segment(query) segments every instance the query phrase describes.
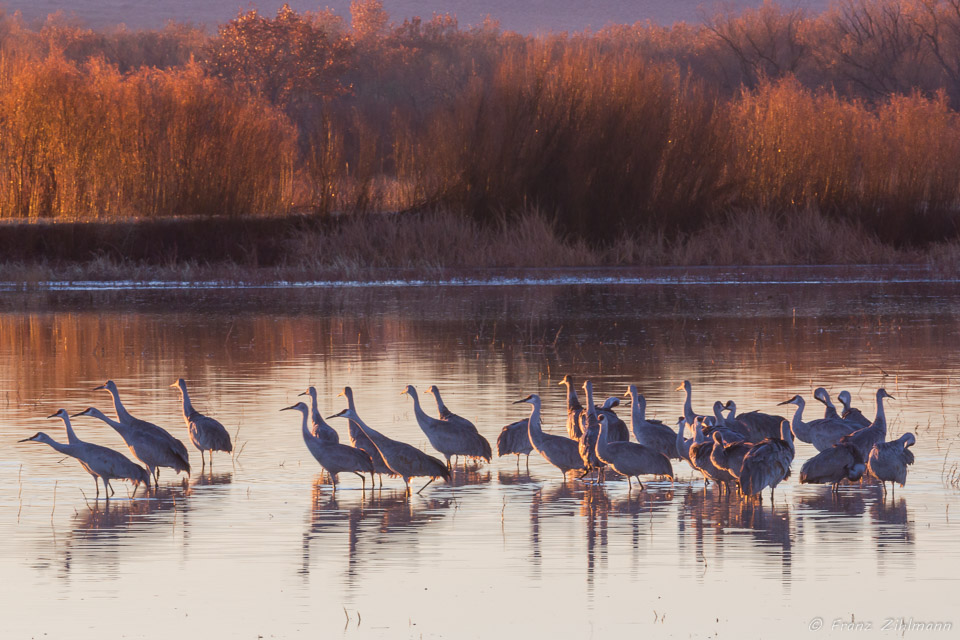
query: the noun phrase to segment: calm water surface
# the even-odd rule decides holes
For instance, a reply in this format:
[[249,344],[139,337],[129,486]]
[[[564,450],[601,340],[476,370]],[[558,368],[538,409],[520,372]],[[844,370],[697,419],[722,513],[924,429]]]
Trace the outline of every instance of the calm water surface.
[[[493,632],[558,637],[611,635],[782,637],[829,635],[834,619],[872,622],[876,631],[889,617],[953,623],[953,632],[925,632],[926,637],[956,637],[960,622],[956,607],[960,556],[960,492],[949,481],[960,459],[960,284],[895,285],[442,287],[285,291],[0,294],[0,583],[1,637],[171,637],[203,633],[223,637],[490,637]],[[906,487],[885,499],[876,485],[850,486],[834,497],[827,488],[797,485],[800,465],[816,451],[799,442],[793,478],[778,489],[775,504],[750,505],[718,497],[681,462],[678,483],[649,482],[642,491],[615,480],[600,488],[562,479],[543,459],[530,458],[529,471],[512,456],[472,470],[405,501],[400,480],[387,480],[382,491],[361,493],[358,478],[345,476],[335,499],[302,442],[298,414],[281,413],[309,383],[318,387],[326,416],[345,406],[336,394],[346,383],[354,387],[360,416],[384,432],[432,452],[400,390],[409,382],[422,390],[436,382],[451,409],[473,420],[492,443],[503,425],[527,414],[511,402],[535,391],[545,399],[545,428],[562,434],[565,414],[560,378],[566,373],[593,380],[601,398],[638,384],[654,416],[670,420],[681,411],[680,380],[693,380],[695,408],[707,412],[714,399],[734,399],[742,409],[771,410],[796,392],[808,396],[808,418],[822,416],[811,396],[814,386],[850,390],[865,414],[874,415],[873,394],[881,384],[897,398],[888,405],[891,438],[909,430],[917,434],[916,457]],[[214,468],[180,483],[166,469],[160,491],[132,499],[121,481],[109,505],[93,502],[93,480],[75,463],[40,444],[15,442],[41,429],[62,440],[61,422],[43,419],[58,408],[110,407],[108,394],[90,389],[112,377],[131,413],[158,423],[188,441],[172,381],[185,376],[197,408],[222,420],[243,450],[239,458],[217,457]],[[75,419],[79,437],[126,451],[120,436],[97,420]],[[826,622],[816,635],[807,630],[817,616]]]

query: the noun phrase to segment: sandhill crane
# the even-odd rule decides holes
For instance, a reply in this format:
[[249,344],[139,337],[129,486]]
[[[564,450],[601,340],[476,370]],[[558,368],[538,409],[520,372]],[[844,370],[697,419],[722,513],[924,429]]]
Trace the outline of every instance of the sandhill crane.
[[[350,420],[348,423],[349,437],[351,445],[366,452],[372,459],[375,473],[377,473],[380,479],[379,485],[382,487],[382,474],[394,475],[383,459],[381,454],[376,446],[366,433],[365,434],[356,421]],[[347,401],[349,409],[356,415],[356,409],[353,394],[351,387],[347,386],[337,395],[345,397]]]
[[895,441],[876,443],[868,455],[867,466],[871,474],[881,481],[885,495],[886,493],[886,482],[890,480],[892,489],[895,493],[895,483],[899,483],[902,488],[905,484],[907,471],[907,467],[915,462],[914,454],[908,449],[917,442],[913,433],[906,433]]
[[581,477],[585,476],[591,471],[596,471],[598,481],[602,482],[602,474],[604,465],[597,455],[596,450],[596,443],[599,436],[600,427],[598,418],[599,414],[593,400],[593,389],[591,381],[587,380],[583,384],[583,389],[586,395],[587,404],[585,410],[581,415],[581,436],[578,443],[578,451],[584,466],[584,472]]
[[100,497],[98,478],[103,482],[107,500],[114,493],[109,481],[113,479],[131,480],[136,489],[142,483],[149,485],[149,478],[146,471],[118,452],[102,446],[80,440],[74,433],[66,410],[61,409],[47,418],[59,418],[63,420],[68,435],[68,443],[60,443],[41,431],[29,438],[18,441],[23,442],[33,441],[47,444],[60,453],[76,458],[84,469],[95,478],[96,498]]
[[845,443],[839,443],[822,451],[805,462],[801,468],[800,479],[800,484],[832,484],[833,493],[839,491],[839,485],[843,480],[854,481],[860,480],[866,470],[865,461],[855,446]]
[[812,444],[819,452],[829,449],[843,437],[856,430],[856,426],[848,421],[833,419],[816,419],[808,423],[803,421],[803,413],[805,405],[804,399],[798,394],[786,401],[779,403],[779,405],[794,404],[796,408],[792,421],[792,432],[798,440]]
[[683,414],[687,427],[692,428],[697,424],[699,418],[702,420],[704,416],[701,416],[695,413],[692,408],[692,385],[689,380],[685,380],[675,389],[678,391],[685,391],[685,398],[683,408]]
[[529,418],[525,418],[514,422],[507,425],[502,428],[497,440],[497,451],[499,457],[510,454],[515,454],[517,457],[517,464],[519,470],[519,459],[521,455],[526,455],[527,469],[529,469],[529,456],[533,449],[529,436],[529,430],[528,426]]
[[359,417],[354,410],[349,407],[328,418],[340,417],[345,418],[357,424],[358,428],[370,439],[380,453],[390,472],[403,478],[407,494],[410,494],[410,478],[417,477],[430,477],[429,482],[417,492],[419,494],[438,477],[450,481],[450,474],[443,462],[406,443],[387,437],[365,424]]
[[[713,461],[711,456],[715,443],[712,437],[707,437],[704,428],[696,430],[695,441],[690,450],[690,456],[691,464],[702,473],[705,479],[711,479],[717,482],[720,494],[729,488],[729,483],[735,480],[734,476],[727,469],[716,466]],[[706,417],[703,422],[705,427],[714,427],[714,417]],[[720,432],[714,429],[710,433],[720,435]]]
[[835,406],[832,401],[828,392],[823,387],[819,387],[814,390],[814,398],[825,405],[825,410],[824,419],[843,419],[837,411]]
[[[112,380],[108,380],[105,384],[95,387],[94,390],[106,390],[111,394],[119,422],[143,432],[151,433],[161,441],[166,443],[175,456],[182,459],[182,466],[178,468],[172,465],[165,464],[154,467],[155,482],[158,482],[159,474],[159,466],[173,466],[178,472],[185,470],[189,476],[190,472],[188,452],[183,442],[173,436],[164,429],[152,423],[132,416],[125,408],[120,399],[119,393],[116,385]],[[147,465],[146,461],[141,460]]]
[[638,393],[637,386],[630,384],[625,395],[631,397],[631,429],[638,443],[654,449],[665,455],[670,459],[682,459],[677,449],[677,433],[668,426],[657,420],[649,420],[645,418],[646,401],[643,395]]
[[862,458],[867,459],[872,449],[876,445],[884,442],[886,438],[887,426],[883,404],[883,398],[895,399],[881,387],[876,393],[876,401],[877,407],[875,420],[871,425],[858,430],[847,436],[842,437],[840,442],[850,443],[857,448]]
[[565,482],[567,472],[571,470],[583,470],[584,466],[579,451],[578,442],[566,437],[543,433],[541,426],[541,401],[539,395],[533,394],[513,403],[527,403],[532,406],[530,419],[528,421],[528,435],[533,448],[538,452],[551,464],[561,470]]
[[595,407],[598,415],[608,415],[608,422],[609,438],[611,442],[618,441],[629,441],[630,437],[630,432],[626,424],[613,410],[620,405],[620,399],[612,396],[605,399],[601,406]]
[[739,484],[742,473],[743,461],[746,456],[753,447],[753,443],[737,441],[730,443],[725,443],[720,432],[711,433],[714,444],[710,454],[711,460],[714,466],[727,471],[737,483],[738,491],[740,491]]
[[602,413],[599,417],[600,431],[597,443],[597,455],[603,462],[628,479],[628,486],[631,486],[631,477],[636,477],[641,488],[644,488],[639,476],[646,475],[668,476],[673,480],[673,470],[669,459],[657,450],[643,445],[627,441],[609,441],[609,417]]
[[732,399],[725,403],[724,408],[730,412],[724,422],[725,426],[744,435],[747,441],[755,442],[772,437],[779,437],[780,423],[784,420],[783,416],[764,413],[757,411],[751,411],[746,413],[738,414],[736,404]]
[[582,416],[584,409],[580,402],[573,384],[572,377],[568,374],[557,384],[566,386],[567,392],[566,397],[567,419],[567,432],[570,439],[579,441],[582,435],[581,426]]
[[182,402],[182,412],[189,434],[190,440],[201,453],[202,467],[205,467],[204,452],[210,451],[211,468],[214,451],[232,452],[232,444],[229,434],[222,424],[216,420],[200,413],[193,408],[184,379],[180,378],[170,386],[179,389]]
[[302,412],[302,435],[307,448],[320,465],[330,474],[334,493],[336,489],[338,472],[351,472],[361,477],[363,489],[365,489],[365,477],[362,472],[370,472],[372,487],[374,481],[373,477],[374,471],[372,459],[367,453],[360,449],[323,439],[318,437],[314,425],[310,424],[310,410],[303,402],[299,402],[294,405],[280,409],[280,411],[295,410]]
[[339,433],[324,421],[318,409],[317,391],[314,386],[309,386],[306,391],[302,392],[298,396],[308,395],[311,400],[311,410],[312,432],[316,438],[328,442],[339,443]]
[[[686,418],[682,416],[678,420],[678,430],[675,443],[677,448],[678,454],[681,459],[685,460],[692,466],[694,466],[690,457],[690,449],[695,441],[695,437],[687,438],[683,437],[687,426]],[[698,430],[700,425],[694,424],[693,427],[694,431]]]
[[838,401],[841,402],[843,409],[840,416],[844,420],[854,422],[860,428],[870,426],[871,421],[862,414],[860,410],[851,406],[851,394],[846,390],[842,390],[838,395]]
[[773,500],[775,487],[782,481],[788,478],[795,451],[790,422],[784,420],[781,424],[781,438],[769,438],[755,445],[744,458],[740,482],[741,490],[744,495],[751,496],[759,496],[762,502],[762,489],[769,487],[771,491],[771,504]]
[[177,447],[172,444],[168,438],[164,438],[153,431],[142,429],[110,419],[100,411],[92,406],[85,410],[69,417],[89,416],[96,418],[111,426],[124,440],[134,457],[146,466],[154,480],[154,484],[158,486],[159,467],[171,467],[177,473],[185,470],[189,476],[190,468],[186,455]]
[[475,458],[480,458],[489,463],[492,457],[492,451],[489,442],[478,431],[476,426],[470,421],[450,411],[443,402],[437,385],[431,385],[426,392],[431,394],[435,397],[441,421],[460,429],[470,435],[463,437],[465,446],[475,453],[455,454]]
[[415,419],[433,447],[446,458],[447,469],[451,468],[451,456],[460,455],[483,458],[489,461],[491,455],[489,443],[478,434],[475,427],[472,431],[451,422],[438,419],[428,415],[422,409],[416,389],[411,385],[407,385],[400,395],[408,395],[413,399]]

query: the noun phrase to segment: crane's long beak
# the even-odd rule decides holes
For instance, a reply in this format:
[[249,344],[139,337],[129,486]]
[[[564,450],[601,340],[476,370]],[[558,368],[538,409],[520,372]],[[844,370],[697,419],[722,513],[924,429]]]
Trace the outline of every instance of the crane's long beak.
[[684,390],[684,386],[685,385],[681,384],[675,389],[677,391]]
[[529,398],[526,398],[519,400],[512,403],[512,404],[516,404],[525,403],[528,399]]
[[19,443],[30,441],[33,441],[33,437],[29,438],[28,438],[16,441]]
[[279,410],[280,411],[291,410],[295,408],[296,406],[297,405],[293,405],[291,406],[285,407]]
[[70,415],[69,417],[73,418],[74,417],[78,417],[86,415],[85,412],[78,412],[80,413]]
[[890,399],[896,399],[895,397],[889,394],[888,393],[886,397]]
[[100,385],[98,386],[93,388],[94,391],[101,390],[103,390],[107,388],[106,385]]
[[632,397],[632,395],[629,389],[623,394],[624,396],[625,397]]
[[308,395],[308,392],[306,391],[303,392],[298,394],[298,397]]
[[46,418],[48,419],[55,418],[59,417],[59,412],[52,415],[47,416]]
[[793,398],[790,399],[786,401],[780,402],[776,405],[779,406],[789,404],[790,404],[793,402]]

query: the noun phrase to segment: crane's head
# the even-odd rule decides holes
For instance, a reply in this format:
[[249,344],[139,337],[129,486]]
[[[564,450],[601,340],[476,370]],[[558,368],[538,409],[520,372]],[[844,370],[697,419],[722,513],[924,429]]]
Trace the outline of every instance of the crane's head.
[[329,420],[330,419],[339,417],[348,419],[352,420],[356,420],[358,417],[356,413],[348,408],[346,408],[336,414],[329,416],[325,419]]
[[562,386],[565,385],[569,387],[571,387],[573,383],[571,376],[567,373],[559,383],[558,381],[558,385]]
[[638,391],[636,385],[630,384],[627,389],[628,390],[624,393],[624,397],[628,397],[635,398],[638,396]]
[[587,394],[591,393],[593,388],[592,383],[590,380],[585,380],[582,386],[582,388]]
[[685,380],[674,390],[679,391],[688,391],[688,393],[691,389],[691,384],[689,380]]
[[842,390],[838,395],[838,401],[845,407],[849,408],[852,401],[851,394],[846,390]]
[[88,407],[88,408],[80,412],[71,415],[70,417],[90,416],[100,418],[105,416],[97,409],[93,407]]
[[714,431],[711,435],[715,445],[724,446],[722,435],[719,431]]
[[729,400],[723,405],[723,409],[726,410],[732,411],[736,412],[736,405],[734,401],[733,400]]
[[[312,385],[303,392],[297,395],[300,396],[309,396],[314,399],[316,398],[316,390]],[[342,391],[339,395],[343,395]]]
[[803,398],[799,395],[794,395],[793,397],[785,401],[778,403],[778,406],[784,405],[791,404],[798,406],[803,402]]
[[47,416],[47,419],[60,418],[66,420],[70,418],[66,410],[61,407],[57,412],[51,415]]
[[723,403],[718,400],[714,402],[713,409],[715,415],[720,415],[720,414],[725,408],[725,407],[724,403]]
[[104,384],[98,386],[93,389],[94,391],[99,390],[107,390],[113,393],[117,393],[117,388],[115,383],[111,380],[107,380]]
[[416,398],[416,390],[414,386],[409,384],[401,391],[400,395],[408,395],[412,398]]
[[184,378],[178,378],[175,382],[170,385],[171,388],[176,387],[182,392],[186,391],[186,384]]
[[886,392],[887,391],[883,388],[879,388],[877,392],[877,397],[879,401],[880,398],[884,398],[895,399],[893,396]]
[[531,394],[526,397],[520,400],[513,402],[513,404],[526,403],[536,406],[540,406],[540,399],[539,395],[535,394]]
[[819,387],[814,390],[813,397],[818,401],[825,405],[829,405],[830,401],[829,395],[825,388]]
[[49,443],[52,439],[46,434],[42,432],[37,432],[34,436],[24,439],[18,441],[19,443],[31,441],[32,442]]
[[913,433],[908,432],[904,434],[898,439],[903,443],[904,448],[912,447],[916,443],[916,439]]
[[299,402],[295,404],[281,409],[279,411],[293,410],[297,410],[305,414],[309,413],[309,408],[303,402]]
[[353,396],[352,392],[352,388],[346,385],[341,392],[336,397],[344,397],[350,400]]
[[432,385],[424,392],[427,394],[431,394],[435,396],[439,396],[439,390],[437,386],[436,385]]
[[602,406],[603,409],[608,410],[612,409],[619,406],[620,402],[619,398],[615,397],[609,397],[605,399],[605,400]]

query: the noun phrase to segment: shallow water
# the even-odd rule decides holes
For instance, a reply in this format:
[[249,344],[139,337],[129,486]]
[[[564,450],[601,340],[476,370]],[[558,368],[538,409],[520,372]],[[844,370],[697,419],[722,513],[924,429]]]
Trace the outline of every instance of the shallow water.
[[[822,617],[825,636],[841,621],[871,622],[876,634],[887,619],[953,623],[953,629],[925,634],[955,638],[960,491],[949,484],[960,454],[958,283],[833,283],[806,285],[646,284],[470,287],[448,286],[213,291],[68,291],[0,294],[0,585],[2,637],[161,637],[208,632],[220,637],[489,637],[493,632],[542,636],[654,633],[658,636],[801,636]],[[815,450],[799,443],[793,478],[777,489],[775,504],[748,505],[704,489],[684,462],[675,464],[680,482],[646,482],[644,491],[617,480],[600,487],[566,481],[542,459],[531,458],[529,469],[510,456],[458,475],[452,485],[437,483],[406,501],[399,480],[386,480],[383,490],[360,492],[359,478],[343,476],[335,499],[302,442],[297,414],[281,413],[309,383],[318,387],[325,416],[345,406],[336,394],[345,383],[354,388],[361,417],[391,435],[431,451],[400,389],[438,383],[450,408],[473,420],[492,443],[503,425],[527,414],[511,402],[535,391],[545,399],[545,427],[562,434],[565,414],[559,378],[593,379],[601,400],[635,382],[648,399],[650,415],[670,420],[679,413],[683,395],[673,390],[684,377],[693,380],[695,408],[705,413],[715,399],[735,399],[741,409],[777,410],[776,403],[802,392],[810,403],[805,417],[819,416],[812,388],[849,389],[865,414],[873,416],[873,392],[881,385],[897,398],[887,405],[891,438],[912,430],[918,439],[907,486],[884,498],[877,485],[846,486],[836,498],[826,488],[797,485],[800,466]],[[109,410],[108,394],[90,389],[112,377],[131,413],[156,422],[187,441],[172,380],[186,377],[197,408],[222,420],[243,450],[234,462],[224,455],[182,485],[166,469],[159,492],[131,497],[119,481],[115,500],[94,502],[92,480],[77,464],[42,445],[15,442],[41,429],[62,439],[61,423],[43,418],[62,406],[73,413],[91,404]],[[96,420],[76,418],[79,437],[126,451],[119,436]]]

